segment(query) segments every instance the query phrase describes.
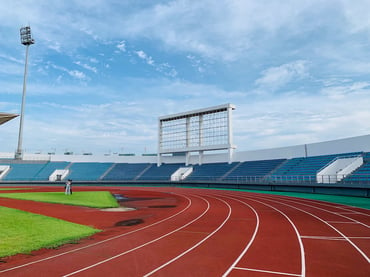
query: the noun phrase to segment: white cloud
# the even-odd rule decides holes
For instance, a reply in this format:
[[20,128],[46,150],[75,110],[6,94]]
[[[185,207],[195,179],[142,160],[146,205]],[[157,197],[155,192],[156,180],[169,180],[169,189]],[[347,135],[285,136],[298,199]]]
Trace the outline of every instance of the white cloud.
[[81,80],[85,80],[86,79],[86,75],[82,72],[77,70],[70,70],[69,69],[68,74],[73,77]]
[[119,44],[116,45],[117,48],[122,52],[126,52],[126,46],[125,41],[120,41]]
[[61,66],[56,65],[50,62],[46,63],[53,68],[67,73],[72,77],[81,80],[86,80],[90,79],[82,72],[77,70],[71,70]]
[[[1,3],[0,13],[2,21],[3,42],[0,49],[0,83],[2,90],[0,97],[3,109],[18,111],[24,64],[24,48],[19,42],[19,26],[30,23],[37,43],[31,47],[29,83],[27,99],[28,139],[34,149],[50,141],[59,148],[75,146],[87,150],[121,144],[132,151],[140,144],[146,143],[155,146],[156,116],[231,102],[237,105],[235,113],[235,136],[237,145],[251,149],[289,145],[368,133],[370,128],[368,100],[370,96],[368,51],[370,26],[368,14],[369,0],[308,0],[296,1],[260,0],[210,0],[195,1],[187,0],[155,1],[122,1],[104,0],[82,1],[34,1],[14,0]],[[17,134],[10,122],[6,132]],[[255,94],[254,91],[276,92],[272,94]],[[45,120],[55,116],[52,123]],[[55,125],[57,130],[46,131]],[[52,108],[52,101],[59,104]],[[51,109],[48,115],[43,111]],[[9,147],[1,143],[0,147]]]
[[193,67],[196,68],[199,73],[204,73],[205,71],[205,66],[203,65],[201,60],[192,55],[188,55],[186,56],[187,58],[190,62]]
[[346,84],[338,85],[333,85],[322,88],[321,91],[322,94],[327,96],[329,99],[336,100],[344,99],[350,97],[352,98],[363,97],[367,95],[370,95],[370,83],[368,82],[355,82],[351,83],[347,82]]
[[92,71],[92,72],[97,73],[97,68],[89,65],[87,64],[82,63],[79,61],[75,62],[74,63],[84,68],[85,69]]
[[168,48],[180,51],[196,53],[205,57],[225,61],[235,61],[253,48],[261,46],[285,29],[293,30],[294,35],[308,29],[317,22],[305,21],[305,15],[312,12],[317,13],[328,6],[319,1],[236,1],[219,0],[216,6],[212,0],[197,1],[181,0],[153,6],[125,18],[125,25],[130,27],[121,31],[125,35],[132,37],[149,37],[161,40]]
[[135,51],[136,55],[141,59],[145,61],[148,65],[154,65],[155,63],[152,57],[147,55],[144,51],[140,50],[139,51]]
[[367,0],[357,0],[356,2],[349,0],[342,0],[341,2],[343,8],[343,12],[345,16],[348,23],[349,32],[356,33],[364,31],[369,34],[370,32],[370,17],[369,19],[370,2]]
[[308,65],[307,61],[301,60],[288,63],[275,67],[271,67],[267,69],[262,72],[262,77],[261,77],[255,81],[256,85],[264,89],[268,89],[275,90],[285,85],[293,80],[300,79],[308,76]]
[[8,61],[13,62],[17,64],[24,64],[24,61],[18,58],[12,57],[14,56],[4,54],[0,54],[0,59],[2,59]]
[[175,68],[174,68],[168,63],[156,63],[153,58],[145,53],[144,51],[140,50],[138,51],[134,51],[135,54],[147,64],[154,67],[157,72],[160,72],[169,77],[176,77],[178,73]]

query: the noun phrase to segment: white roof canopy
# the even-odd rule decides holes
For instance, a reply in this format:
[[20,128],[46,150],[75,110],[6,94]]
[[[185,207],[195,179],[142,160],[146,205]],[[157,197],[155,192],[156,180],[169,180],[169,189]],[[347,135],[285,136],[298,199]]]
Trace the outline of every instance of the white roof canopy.
[[17,114],[4,113],[0,112],[0,125],[1,125],[10,120],[18,116]]

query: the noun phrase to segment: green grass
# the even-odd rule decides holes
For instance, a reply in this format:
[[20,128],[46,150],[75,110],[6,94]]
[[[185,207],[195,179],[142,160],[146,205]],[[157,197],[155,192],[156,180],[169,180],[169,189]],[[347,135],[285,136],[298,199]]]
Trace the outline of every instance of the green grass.
[[96,229],[86,226],[64,221],[59,219],[49,217],[4,207],[0,207],[0,257],[4,257],[20,253],[29,253],[34,250],[37,250],[41,248],[54,248],[69,242],[74,242],[84,237],[86,237],[100,231]]
[[71,195],[65,195],[64,192],[44,192],[10,193],[0,193],[0,197],[24,200],[31,200],[41,202],[53,203],[82,206],[97,208],[103,208],[118,207],[119,205],[113,196],[109,192],[105,191],[95,191],[93,192],[75,192]]

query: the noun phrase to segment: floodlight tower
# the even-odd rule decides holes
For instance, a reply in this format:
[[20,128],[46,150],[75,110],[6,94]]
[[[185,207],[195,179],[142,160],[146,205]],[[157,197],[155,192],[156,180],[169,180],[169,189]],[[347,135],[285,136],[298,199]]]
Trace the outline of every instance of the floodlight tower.
[[25,105],[26,89],[27,74],[28,64],[28,54],[29,46],[35,43],[34,39],[32,38],[30,26],[28,26],[20,28],[20,31],[21,43],[26,46],[26,51],[25,64],[24,75],[23,86],[22,103],[21,107],[20,124],[19,128],[18,145],[17,150],[15,154],[15,158],[18,159],[22,159],[23,154],[22,151],[22,143],[23,131],[24,109]]

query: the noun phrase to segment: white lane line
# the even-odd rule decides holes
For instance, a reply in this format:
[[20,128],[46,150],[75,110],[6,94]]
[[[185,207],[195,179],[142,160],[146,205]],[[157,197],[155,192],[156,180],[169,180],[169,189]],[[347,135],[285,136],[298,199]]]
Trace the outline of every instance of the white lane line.
[[[330,208],[334,208],[342,210],[337,212],[332,211],[331,210],[330,213],[337,214],[350,214],[361,215],[365,216],[370,217],[370,214],[357,210],[362,208],[354,206],[342,204],[340,204],[322,200],[315,200],[297,197],[289,197],[285,196],[285,197],[281,196],[280,199],[293,201],[292,200],[291,198],[299,199],[301,204],[306,203],[314,204],[322,206],[326,206]],[[317,206],[314,206],[318,209],[321,209]],[[330,212],[326,210],[324,210],[328,212]],[[361,209],[364,210],[366,209]]]
[[204,198],[202,197],[198,197],[204,200],[207,204],[207,207],[205,211],[200,215],[196,218],[184,225],[153,240],[147,242],[143,244],[131,249],[111,257],[98,262],[86,267],[82,268],[78,270],[62,276],[64,277],[68,277],[95,267],[99,265],[103,264],[115,259],[132,252],[146,246],[151,244],[164,238],[184,228],[203,217],[208,211],[210,206],[208,201]]
[[[305,259],[305,255],[304,248],[300,233],[299,232],[297,228],[290,218],[284,213],[280,210],[264,202],[248,196],[242,195],[244,196],[239,196],[240,198],[249,200],[257,202],[269,207],[275,210],[281,214],[287,219],[294,230],[300,246],[301,258],[301,274],[297,274],[297,276],[305,277],[306,271]],[[235,197],[235,195],[233,194],[231,195]],[[223,277],[226,276],[224,273]],[[266,200],[269,201],[269,199]]]
[[[344,215],[345,213],[340,212],[336,212],[324,209],[317,206],[312,205],[317,204],[321,206],[323,205],[326,206],[333,207],[332,205],[326,204],[325,205],[320,202],[301,198],[298,199],[300,200],[294,200],[291,198],[284,198],[286,201],[305,206],[317,209],[317,210],[321,210],[325,212],[339,216],[345,219],[350,220],[350,222],[335,222],[335,223],[346,223],[350,224],[351,222],[354,224],[358,224],[363,226],[367,228],[370,228],[370,226],[353,218]],[[349,213],[347,214],[365,215],[369,216],[370,214],[360,213],[354,212],[356,213]],[[335,228],[328,223],[334,223],[334,222],[335,221],[326,221],[328,225],[333,228]],[[273,200],[277,200],[275,199],[269,196],[269,199]],[[344,210],[347,208],[343,207],[342,209]],[[324,219],[320,221],[325,222]],[[307,202],[311,204],[309,204],[305,203]],[[298,201],[301,200],[303,201]]]
[[[282,203],[280,200],[279,202],[270,198],[270,201],[279,203],[281,204],[292,208],[303,212],[317,219],[327,225],[334,230],[341,236],[357,250],[369,264],[370,262],[370,258],[353,242],[344,234],[332,225],[327,222],[318,216],[313,214],[314,213],[309,212],[295,206],[290,205],[285,203]],[[316,207],[315,206],[302,203],[293,200],[289,200],[285,199],[289,202],[292,202],[296,204],[310,207],[325,211],[326,212],[331,213],[333,212]],[[368,226],[364,224],[363,224],[361,225]],[[348,217],[342,216],[346,218]]]
[[[257,200],[253,198],[248,198],[251,200],[258,202],[275,210],[285,217],[287,219],[294,230],[296,234],[300,246],[301,262],[301,273],[302,274],[298,275],[303,277],[306,276],[306,272],[305,255],[304,246],[302,241],[301,236],[296,226],[290,218],[283,212],[281,210],[262,201]],[[245,199],[247,198],[242,197]]]
[[306,239],[310,239],[325,240],[342,241],[347,241],[342,237],[337,237],[321,236],[301,236],[301,238]]
[[92,247],[120,238],[131,234],[154,226],[164,222],[171,219],[172,218],[177,216],[186,211],[190,207],[192,203],[191,199],[184,195],[181,195],[177,194],[177,195],[185,198],[188,200],[188,204],[184,209],[173,215],[159,221],[132,231],[112,237],[92,244],[64,252],[56,255],[50,256],[46,258],[38,260],[24,264],[14,267],[3,270],[0,271],[0,273],[2,273],[28,266],[45,261],[76,252]]
[[[369,227],[369,226],[354,219],[349,217],[344,216],[345,214],[352,215],[358,215],[365,216],[369,217],[370,215],[369,213],[365,213],[361,211],[357,210],[350,210],[353,209],[360,209],[360,208],[352,206],[346,205],[336,206],[332,205],[336,203],[334,203],[321,200],[314,200],[302,198],[292,197],[284,197],[286,198],[281,197],[280,199],[286,200],[292,202],[297,202],[292,200],[292,198],[299,199],[299,203],[303,205],[307,205],[330,213],[333,214],[339,215],[363,225],[367,227]],[[322,208],[318,207],[317,205],[321,206],[325,206],[330,208],[334,208],[342,210],[343,211],[332,211]],[[312,206],[312,204],[315,204],[315,206]]]
[[235,267],[235,269],[240,270],[249,271],[265,273],[272,274],[282,275],[293,276],[300,276],[302,275],[296,274],[287,273],[281,272],[271,271],[255,269],[247,268]]
[[358,222],[350,221],[351,222],[347,221],[325,221],[332,224],[358,224]]
[[258,214],[254,208],[250,205],[241,200],[230,197],[231,198],[242,203],[250,208],[254,213],[256,217],[256,224],[254,232],[249,242],[239,256],[234,262],[227,270],[222,276],[224,277],[228,275],[235,267],[237,263],[238,263],[248,250],[254,241],[258,231],[259,227],[259,223],[260,223]]
[[223,202],[228,206],[229,210],[227,217],[225,219],[216,229],[203,239],[190,248],[183,252],[179,255],[175,257],[167,262],[158,267],[152,271],[144,275],[143,277],[146,277],[151,275],[167,266],[177,260],[191,251],[203,243],[212,236],[220,230],[226,223],[229,219],[231,215],[232,208],[231,207],[228,203],[223,200],[216,197],[212,197],[219,200]]
[[[320,236],[301,236],[301,238],[308,239],[316,239],[329,240],[333,240],[346,241],[345,238],[341,237],[336,237]],[[350,239],[370,239],[370,237],[347,237]]]
[[344,211],[342,212],[334,212],[341,215],[347,214],[348,215],[365,215],[362,213],[351,211]]

